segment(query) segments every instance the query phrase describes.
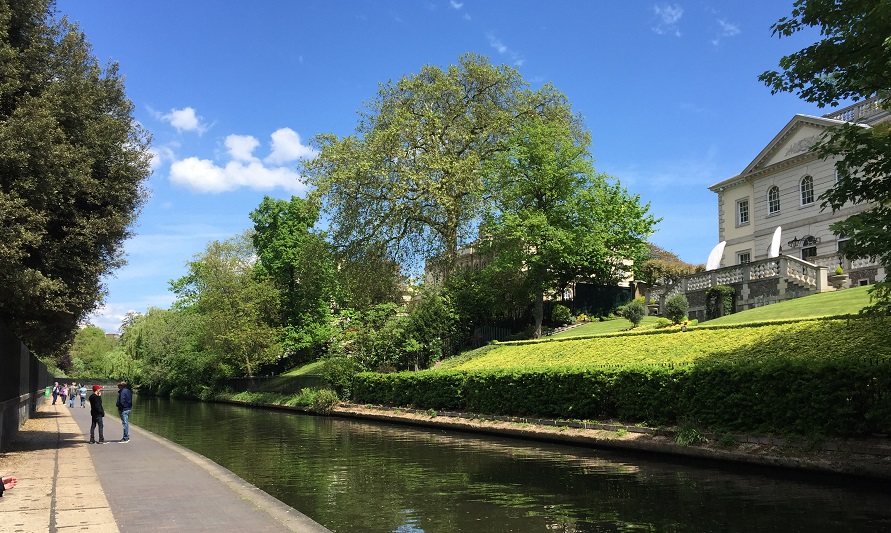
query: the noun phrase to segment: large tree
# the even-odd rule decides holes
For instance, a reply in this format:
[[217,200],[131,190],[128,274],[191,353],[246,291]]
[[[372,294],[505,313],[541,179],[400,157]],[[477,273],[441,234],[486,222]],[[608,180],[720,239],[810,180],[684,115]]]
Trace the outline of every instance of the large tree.
[[[810,28],[817,28],[822,38],[815,43],[780,60],[781,71],[766,71],[759,77],[775,92],[791,92],[821,107],[838,105],[843,101],[876,98],[877,106],[891,112],[891,3],[887,0],[796,0],[790,17],[785,17],[772,26],[774,34],[784,38]],[[838,183],[821,196],[824,206],[837,210],[847,203],[872,203],[870,210],[856,214],[832,226],[835,233],[850,236],[843,251],[850,258],[877,257],[887,272],[891,270],[891,121],[869,126],[848,124],[829,129],[813,149],[825,157],[837,157]],[[891,310],[891,283],[878,284],[874,295],[878,297],[877,310],[884,312]]]
[[259,258],[256,270],[258,277],[271,279],[280,294],[280,325],[284,326],[285,346],[289,352],[312,351],[326,341],[328,336],[327,328],[331,320],[331,306],[338,291],[335,266],[323,234],[313,230],[320,214],[313,204],[297,197],[292,197],[290,201],[280,200],[265,197],[258,208],[250,214],[254,227],[252,239]]
[[188,263],[188,274],[170,283],[176,296],[175,309],[188,313],[195,313],[203,317],[204,332],[203,343],[204,349],[213,353],[223,364],[228,365],[230,374],[251,376],[265,366],[276,363],[281,355],[277,332],[273,324],[279,313],[279,294],[270,278],[256,276],[254,265],[255,251],[248,233],[225,241],[212,241],[205,250]]
[[319,157],[306,162],[304,170],[331,218],[332,241],[343,247],[357,249],[382,245],[392,259],[415,268],[434,256],[442,257],[441,267],[446,274],[450,271],[459,247],[475,237],[475,227],[486,193],[481,182],[481,165],[506,147],[506,140],[517,120],[529,115],[564,112],[551,104],[562,99],[550,86],[531,92],[517,71],[506,66],[495,66],[482,56],[468,54],[446,69],[425,65],[418,74],[407,76],[395,83],[384,83],[361,116],[354,136],[319,135],[314,139],[320,150]]
[[148,136],[132,117],[132,107],[116,64],[100,68],[82,32],[64,19],[57,20],[52,0],[4,0],[0,2],[0,316],[34,352],[42,356],[59,356],[72,339],[78,323],[101,303],[104,293],[102,277],[122,264],[122,244],[145,197],[142,186],[149,173]]
[[595,173],[587,147],[590,141],[588,133],[579,129],[577,121],[565,118],[530,116],[520,121],[508,141],[508,149],[500,153],[488,167],[487,189],[499,192],[493,199],[492,210],[485,218],[482,241],[492,254],[491,269],[520,273],[534,298],[534,338],[541,335],[545,292],[559,290],[572,282],[580,280],[615,284],[629,267],[624,260],[637,261],[644,256],[646,240],[656,222],[645,206],[606,176]]

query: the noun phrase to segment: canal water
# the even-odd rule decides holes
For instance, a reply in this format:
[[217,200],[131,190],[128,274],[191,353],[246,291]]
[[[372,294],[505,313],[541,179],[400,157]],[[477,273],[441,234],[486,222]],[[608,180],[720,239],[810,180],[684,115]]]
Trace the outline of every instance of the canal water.
[[285,411],[139,397],[131,417],[133,423],[202,454],[335,532],[457,533],[462,532],[608,532],[631,531],[672,532],[864,532],[891,531],[891,493],[886,484],[790,473],[782,470],[695,464],[671,459],[383,423],[311,416]]

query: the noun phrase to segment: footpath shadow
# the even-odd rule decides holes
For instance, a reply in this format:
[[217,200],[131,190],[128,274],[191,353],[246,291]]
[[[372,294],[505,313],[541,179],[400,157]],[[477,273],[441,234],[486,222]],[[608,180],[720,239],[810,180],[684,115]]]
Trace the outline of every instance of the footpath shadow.
[[33,414],[26,423],[28,427],[22,426],[12,441],[2,452],[9,453],[71,448],[83,441],[83,434],[60,429],[58,420],[66,418],[67,414],[51,410],[42,410]]

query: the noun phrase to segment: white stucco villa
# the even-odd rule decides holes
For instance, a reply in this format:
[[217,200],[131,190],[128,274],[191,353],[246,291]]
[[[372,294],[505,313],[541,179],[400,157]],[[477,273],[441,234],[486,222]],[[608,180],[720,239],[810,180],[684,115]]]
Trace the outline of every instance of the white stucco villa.
[[[817,292],[873,283],[884,279],[886,274],[880,265],[868,259],[850,261],[838,252],[845,236],[834,236],[830,225],[860,211],[871,208],[871,204],[847,205],[837,211],[821,208],[819,197],[836,183],[835,158],[822,159],[810,150],[827,128],[849,122],[868,127],[891,120],[891,115],[877,106],[875,100],[868,100],[821,117],[796,114],[741,173],[708,187],[717,194],[719,239],[726,243],[718,269],[687,277],[671,291],[684,292],[690,303],[690,318],[705,318],[707,288],[717,285],[729,285],[735,289],[735,307],[737,311]],[[769,257],[769,249],[777,227],[781,228],[780,253],[779,257]],[[827,280],[840,265],[848,277],[843,285],[832,286]]]

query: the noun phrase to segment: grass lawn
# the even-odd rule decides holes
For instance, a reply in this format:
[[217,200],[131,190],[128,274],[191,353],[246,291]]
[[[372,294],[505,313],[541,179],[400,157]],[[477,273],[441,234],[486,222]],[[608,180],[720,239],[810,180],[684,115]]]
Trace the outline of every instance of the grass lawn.
[[852,314],[856,314],[871,302],[868,294],[869,286],[865,286],[818,294],[790,300],[729,315],[703,323],[710,325],[729,325],[763,321],[814,318]]
[[[627,330],[631,327],[631,322],[623,318],[618,318],[611,320],[590,322],[569,330],[553,335],[547,338],[559,338],[585,336],[619,332]],[[635,331],[647,329],[652,329],[658,318],[654,316],[646,316]]]
[[325,361],[319,360],[314,362],[298,367],[292,369],[281,375],[285,376],[312,375],[317,375],[322,366]]

